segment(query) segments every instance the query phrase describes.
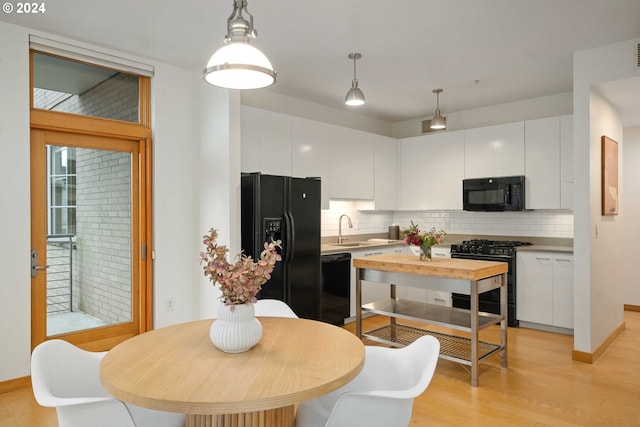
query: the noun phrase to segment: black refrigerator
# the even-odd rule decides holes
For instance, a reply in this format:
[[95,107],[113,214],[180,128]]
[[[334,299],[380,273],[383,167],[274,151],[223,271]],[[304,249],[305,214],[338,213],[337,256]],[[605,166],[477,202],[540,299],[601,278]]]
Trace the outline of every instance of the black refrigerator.
[[274,240],[282,240],[282,262],[278,262],[269,280],[263,286],[257,298],[261,299],[272,298],[286,302],[299,317],[320,320],[321,271],[320,246],[321,185],[320,178],[297,178],[256,173],[243,173],[241,177],[241,237],[243,253],[257,259],[264,248],[264,243]]

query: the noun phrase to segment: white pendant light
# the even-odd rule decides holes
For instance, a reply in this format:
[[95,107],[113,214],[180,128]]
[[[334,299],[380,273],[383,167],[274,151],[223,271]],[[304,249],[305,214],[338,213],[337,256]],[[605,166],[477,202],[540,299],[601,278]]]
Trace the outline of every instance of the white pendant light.
[[441,130],[446,129],[446,118],[442,116],[439,107],[439,95],[444,89],[434,89],[432,93],[436,93],[437,99],[437,107],[434,116],[431,120],[430,124],[430,128],[434,130]]
[[346,95],[345,100],[345,104],[351,106],[357,106],[365,104],[365,98],[363,93],[358,86],[358,81],[356,75],[356,60],[361,58],[363,56],[359,53],[349,53],[348,58],[353,60],[354,64],[354,76],[352,82],[352,86]]
[[[259,50],[249,44],[249,38],[256,38],[257,33],[253,25],[253,16],[248,12],[246,0],[234,0],[233,12],[228,19],[228,31],[225,37],[225,45],[216,51],[210,59],[203,73],[203,77],[207,82],[216,86],[232,89],[253,89],[266,87],[275,83],[276,73],[267,57]],[[243,12],[248,16],[248,20],[243,16]]]

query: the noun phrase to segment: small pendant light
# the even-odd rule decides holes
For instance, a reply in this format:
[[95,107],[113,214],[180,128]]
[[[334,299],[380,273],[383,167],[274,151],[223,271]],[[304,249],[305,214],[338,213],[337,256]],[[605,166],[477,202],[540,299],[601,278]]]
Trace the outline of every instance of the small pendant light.
[[[276,73],[267,57],[259,50],[249,44],[249,39],[258,37],[253,25],[253,16],[248,12],[246,0],[234,0],[233,12],[227,21],[228,31],[224,41],[225,45],[216,51],[210,59],[203,73],[203,78],[209,83],[216,86],[232,89],[255,89],[269,86],[276,82]],[[247,15],[248,20],[244,17],[243,12]]]
[[345,104],[351,106],[357,106],[365,104],[365,98],[363,93],[358,86],[358,81],[356,75],[356,60],[361,58],[363,56],[359,53],[349,53],[348,58],[353,60],[354,64],[354,76],[352,82],[352,86],[346,95],[345,100]]
[[434,130],[442,130],[446,129],[446,118],[442,116],[439,107],[439,95],[444,89],[434,89],[432,93],[436,93],[437,99],[437,107],[434,116],[431,120],[430,124],[430,128]]

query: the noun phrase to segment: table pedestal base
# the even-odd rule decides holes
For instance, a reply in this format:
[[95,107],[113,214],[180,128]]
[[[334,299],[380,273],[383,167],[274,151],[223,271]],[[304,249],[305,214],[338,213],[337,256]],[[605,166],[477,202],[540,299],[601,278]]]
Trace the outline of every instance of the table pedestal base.
[[285,407],[255,412],[236,414],[214,415],[187,414],[184,427],[294,427],[295,423],[295,405]]

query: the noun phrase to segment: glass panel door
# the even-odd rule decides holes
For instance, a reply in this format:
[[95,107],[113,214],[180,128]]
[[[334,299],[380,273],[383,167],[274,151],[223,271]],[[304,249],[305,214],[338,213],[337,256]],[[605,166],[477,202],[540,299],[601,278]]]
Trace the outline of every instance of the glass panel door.
[[108,327],[117,327],[133,331],[137,328],[137,271],[138,185],[138,159],[137,144],[127,140],[59,132],[34,130],[32,136],[32,155],[45,157],[36,166],[32,197],[41,199],[35,203],[34,215],[42,219],[42,229],[33,235],[36,263],[34,292],[43,292],[38,309],[45,315],[38,317],[45,338]]
[[48,268],[47,273],[47,336],[95,327],[132,321],[131,224],[132,205],[131,200],[131,153],[60,146],[47,145],[49,193],[47,249]]

